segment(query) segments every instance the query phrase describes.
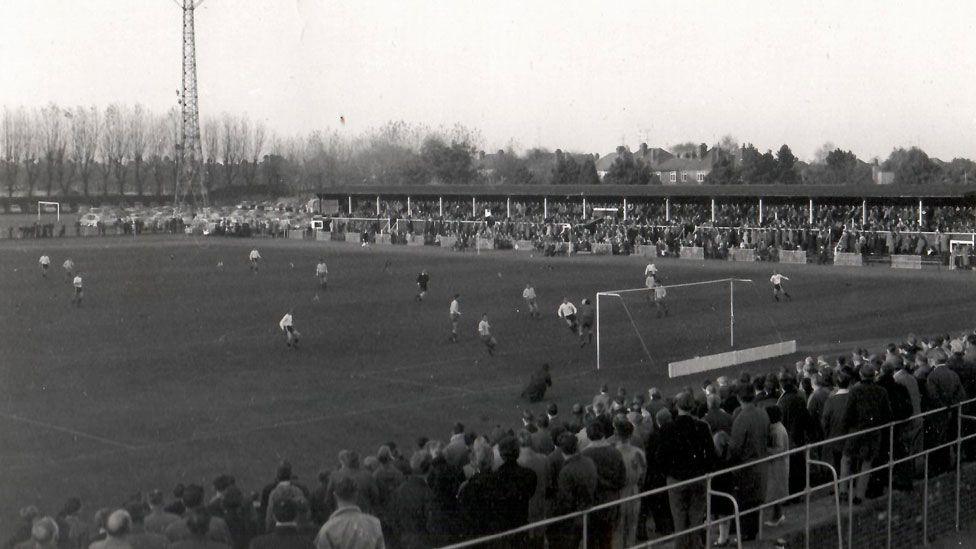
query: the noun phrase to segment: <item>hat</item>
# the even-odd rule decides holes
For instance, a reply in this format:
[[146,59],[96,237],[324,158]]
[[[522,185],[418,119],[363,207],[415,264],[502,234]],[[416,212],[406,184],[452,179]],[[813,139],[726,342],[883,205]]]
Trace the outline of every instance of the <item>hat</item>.
[[558,408],[556,404],[554,403],[550,403],[547,408],[547,413],[554,416],[558,414]]
[[861,380],[872,379],[877,376],[877,369],[875,365],[871,362],[867,362],[860,367],[859,373]]
[[523,410],[522,415],[523,419],[527,421],[531,421],[534,419],[534,415],[531,410],[527,409]]
[[584,411],[583,406],[579,403],[574,403],[572,407],[572,413],[575,415],[582,415]]
[[682,411],[689,412],[694,409],[695,403],[694,398],[692,394],[688,392],[680,392],[675,398],[675,404],[677,409]]
[[662,396],[660,391],[657,387],[653,387],[648,390],[649,397],[654,398],[659,398]]

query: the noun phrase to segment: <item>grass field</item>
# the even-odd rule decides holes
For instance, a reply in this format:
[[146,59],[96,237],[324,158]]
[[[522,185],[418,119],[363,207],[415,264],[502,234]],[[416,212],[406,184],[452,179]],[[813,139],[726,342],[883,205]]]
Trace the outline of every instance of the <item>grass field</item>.
[[[290,241],[147,237],[0,242],[0,531],[7,531],[19,506],[33,502],[52,514],[66,496],[81,496],[89,514],[97,506],[117,504],[130,493],[187,482],[205,483],[224,471],[235,475],[244,490],[260,490],[282,458],[291,460],[302,481],[312,485],[317,471],[334,466],[338,450],[348,446],[367,453],[389,439],[409,449],[418,435],[445,438],[455,419],[476,431],[517,424],[524,403],[517,396],[530,371],[546,360],[555,369],[551,398],[567,413],[572,402],[590,399],[602,382],[640,392],[652,386],[673,389],[706,376],[667,380],[667,361],[728,349],[728,287],[670,291],[671,317],[656,320],[653,307],[636,296],[626,303],[652,354],[646,358],[621,305],[607,305],[603,335],[607,367],[597,373],[593,346],[582,348],[554,315],[563,294],[576,301],[597,291],[640,286],[644,261],[625,257],[531,258],[508,253],[458,254],[438,249],[372,248]],[[839,352],[863,343],[876,347],[910,333],[972,330],[973,273],[782,265],[795,300],[774,304],[768,292],[769,265],[657,261],[668,284],[734,277],[757,280],[736,288],[736,339],[741,346],[796,338],[804,354]],[[59,266],[69,254],[84,273],[86,298],[80,310],[70,307],[71,292]],[[489,313],[499,344],[495,358],[488,358],[474,331],[481,312]],[[288,351],[276,323],[290,307],[303,339],[300,351]],[[539,293],[543,319],[533,320],[519,312],[521,288],[531,279]],[[449,344],[448,301],[455,290],[462,294],[462,342]],[[317,301],[313,266],[323,255],[329,262],[330,287]],[[414,278],[422,267],[431,271],[431,291],[424,303],[414,302]],[[245,258],[253,246],[265,257],[258,275],[249,274]],[[50,255],[55,268],[42,280],[36,260],[42,252]],[[796,359],[787,357],[751,367],[768,370]]]

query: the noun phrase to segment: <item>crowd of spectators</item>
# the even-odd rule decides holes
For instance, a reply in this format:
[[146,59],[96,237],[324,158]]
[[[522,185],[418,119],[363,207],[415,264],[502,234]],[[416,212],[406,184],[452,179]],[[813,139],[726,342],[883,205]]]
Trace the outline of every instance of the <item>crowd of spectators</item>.
[[801,251],[823,263],[839,252],[856,253],[866,256],[917,255],[946,263],[950,261],[950,240],[954,232],[976,231],[976,207],[934,206],[923,210],[920,224],[917,206],[893,204],[818,204],[810,212],[809,205],[798,203],[769,203],[760,208],[757,202],[722,201],[713,206],[709,200],[659,201],[630,201],[626,207],[608,202],[587,202],[585,210],[582,201],[553,199],[546,202],[526,200],[505,201],[423,200],[380,202],[378,215],[376,201],[359,201],[353,213],[354,220],[337,215],[337,226],[344,231],[394,235],[392,240],[402,242],[414,235],[421,235],[426,243],[433,244],[439,235],[455,237],[458,249],[474,248],[476,238],[492,241],[496,249],[510,248],[520,241],[530,241],[538,250],[590,252],[596,244],[607,245],[612,254],[630,254],[639,245],[654,245],[661,256],[677,256],[682,247],[702,247],[706,258],[727,259],[732,249],[754,249],[757,260],[776,260],[780,251]]
[[[756,537],[762,505],[769,527],[789,521],[790,498],[806,488],[806,452],[788,452],[813,443],[809,455],[832,464],[844,477],[954,440],[957,406],[976,393],[976,333],[955,337],[944,335],[893,343],[875,353],[862,349],[837,357],[810,357],[777,371],[716,378],[666,397],[657,387],[631,393],[603,385],[593,399],[562,408],[552,401],[541,409],[525,408],[518,426],[497,426],[479,434],[456,422],[444,439],[422,437],[406,452],[390,441],[362,459],[356,450],[341,450],[336,468],[319,473],[315,486],[301,484],[285,461],[261,491],[247,495],[231,474],[215,477],[209,498],[200,484],[178,485],[169,497],[157,489],[123,498],[119,505],[86,513],[78,498],[68,498],[58,512],[47,515],[30,505],[21,510],[19,528],[2,548],[232,548],[433,547],[502,532],[666,486],[673,488],[591,513],[585,529],[581,518],[566,519],[485,545],[491,547],[577,548],[585,534],[589,548],[627,547],[652,536],[678,533],[677,548],[701,548],[705,532],[679,533],[705,522],[707,491],[702,476],[714,471],[713,489],[733,494],[744,513],[739,532],[731,532],[731,502],[714,496],[711,508],[718,525],[718,545],[728,544],[734,534],[747,541]],[[887,467],[840,484],[841,496],[856,505],[883,494],[888,486]],[[896,490],[910,490],[922,471],[919,459],[896,464],[891,482]],[[954,469],[954,445],[931,453],[927,472],[932,477]],[[535,403],[543,399],[544,385],[525,392]],[[976,446],[962,444],[962,459],[976,458]]]

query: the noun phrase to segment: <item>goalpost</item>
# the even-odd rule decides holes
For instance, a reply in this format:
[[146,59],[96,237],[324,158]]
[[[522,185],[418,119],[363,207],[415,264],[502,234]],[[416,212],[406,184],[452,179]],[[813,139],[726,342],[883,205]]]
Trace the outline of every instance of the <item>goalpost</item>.
[[50,211],[52,209],[56,211],[57,217],[57,221],[60,222],[60,202],[41,201],[37,201],[37,211],[38,221],[40,221],[42,212],[46,210]]
[[598,370],[607,366],[603,346],[603,321],[608,313],[605,309],[608,299],[618,302],[637,339],[644,354],[650,361],[654,361],[649,347],[625,298],[629,294],[637,294],[653,292],[660,287],[666,291],[684,288],[702,288],[696,292],[701,300],[701,292],[708,286],[719,288],[728,287],[728,300],[727,325],[728,343],[727,352],[719,352],[668,363],[669,377],[675,377],[793,353],[796,349],[796,340],[744,348],[736,348],[735,319],[735,284],[753,284],[753,279],[727,278],[697,282],[659,286],[655,288],[635,288],[597,292],[596,297],[596,314],[595,323],[597,360],[596,365]]

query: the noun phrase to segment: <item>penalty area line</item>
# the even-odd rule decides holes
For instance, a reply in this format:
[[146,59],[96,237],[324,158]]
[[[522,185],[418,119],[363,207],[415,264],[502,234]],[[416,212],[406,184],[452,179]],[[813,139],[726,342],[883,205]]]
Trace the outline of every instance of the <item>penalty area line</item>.
[[0,412],[0,417],[14,421],[63,433],[69,434],[73,436],[92,440],[116,447],[130,450],[134,450],[138,448],[137,446],[80,431],[73,429],[52,424],[15,415]]

